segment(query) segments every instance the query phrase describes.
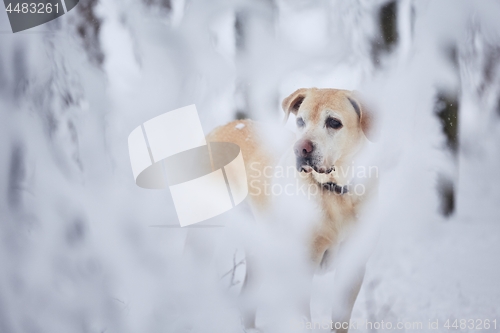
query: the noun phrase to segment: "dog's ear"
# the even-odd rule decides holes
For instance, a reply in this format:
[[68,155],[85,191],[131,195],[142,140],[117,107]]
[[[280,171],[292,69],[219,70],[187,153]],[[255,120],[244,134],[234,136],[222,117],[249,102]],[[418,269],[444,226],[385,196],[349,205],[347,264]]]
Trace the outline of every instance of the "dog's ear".
[[372,111],[367,105],[365,101],[361,98],[359,92],[353,91],[347,94],[347,98],[353,107],[359,118],[361,128],[368,140],[375,143],[377,137],[375,119],[374,113]]
[[283,100],[282,105],[282,107],[285,113],[284,123],[286,123],[289,117],[290,113],[297,114],[299,108],[306,96],[307,90],[306,88],[302,88],[297,90]]

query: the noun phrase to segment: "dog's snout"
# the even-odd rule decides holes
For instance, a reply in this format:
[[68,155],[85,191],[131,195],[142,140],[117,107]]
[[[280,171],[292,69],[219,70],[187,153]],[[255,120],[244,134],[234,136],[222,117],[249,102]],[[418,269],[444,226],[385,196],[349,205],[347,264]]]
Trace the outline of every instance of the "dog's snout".
[[294,147],[294,151],[296,156],[301,157],[309,157],[311,153],[312,153],[314,149],[314,145],[311,141],[306,139],[307,140],[301,140],[296,143]]

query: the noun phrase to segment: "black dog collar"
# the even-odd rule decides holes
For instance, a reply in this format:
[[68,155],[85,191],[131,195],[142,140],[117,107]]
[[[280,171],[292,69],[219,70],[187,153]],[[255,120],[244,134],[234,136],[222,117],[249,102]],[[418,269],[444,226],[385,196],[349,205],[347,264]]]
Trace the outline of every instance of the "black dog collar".
[[331,182],[326,182],[328,183],[324,183],[320,184],[323,188],[329,191],[334,192],[341,195],[348,193],[348,185],[341,186],[335,183]]

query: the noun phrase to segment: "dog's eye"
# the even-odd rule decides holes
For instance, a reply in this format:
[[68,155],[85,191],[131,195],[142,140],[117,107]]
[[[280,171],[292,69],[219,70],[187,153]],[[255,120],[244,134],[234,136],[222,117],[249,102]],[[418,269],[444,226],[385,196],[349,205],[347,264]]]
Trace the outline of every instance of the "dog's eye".
[[296,123],[298,127],[304,127],[305,125],[305,123],[303,119],[301,118],[297,118]]
[[340,129],[343,126],[341,122],[338,120],[334,118],[328,118],[326,121],[326,126],[330,128],[336,129]]

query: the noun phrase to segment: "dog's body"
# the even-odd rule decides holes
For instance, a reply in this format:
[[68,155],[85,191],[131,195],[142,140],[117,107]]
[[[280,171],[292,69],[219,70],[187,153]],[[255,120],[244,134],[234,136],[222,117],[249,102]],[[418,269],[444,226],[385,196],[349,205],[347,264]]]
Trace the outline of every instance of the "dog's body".
[[[353,92],[343,90],[311,88],[313,89],[299,89],[284,100],[282,105],[287,119],[290,113],[296,114],[299,137],[294,146],[295,161],[288,159],[288,164],[292,164],[301,175],[300,179],[307,184],[309,189],[315,189],[314,196],[321,210],[321,221],[311,230],[309,245],[311,261],[316,267],[332,261],[341,246],[342,242],[349,237],[349,232],[356,224],[359,211],[371,189],[360,191],[356,191],[351,183],[354,172],[345,172],[354,166],[353,161],[367,143],[370,117]],[[247,172],[258,169],[260,177],[265,177],[264,168],[277,165],[279,157],[272,152],[259,134],[258,125],[249,119],[230,123],[216,129],[207,137],[208,141],[220,141],[237,143],[241,148]],[[350,280],[348,285],[341,290],[337,290],[338,304],[334,306],[334,322],[344,322],[348,321],[364,275],[364,262],[353,271],[344,276],[337,266],[336,279]],[[250,191],[250,196],[253,207],[258,211],[267,211],[272,205],[272,198],[263,189],[259,191]],[[249,187],[255,188],[265,183],[265,179],[256,179],[248,175]],[[347,332],[345,325],[337,332]],[[247,320],[247,325],[253,325]]]

